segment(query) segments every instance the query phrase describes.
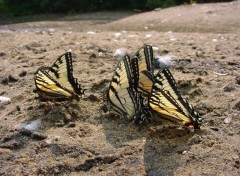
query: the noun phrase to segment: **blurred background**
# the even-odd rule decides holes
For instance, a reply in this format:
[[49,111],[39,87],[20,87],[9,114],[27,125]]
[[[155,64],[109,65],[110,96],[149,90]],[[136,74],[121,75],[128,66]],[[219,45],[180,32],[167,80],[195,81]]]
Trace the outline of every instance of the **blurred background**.
[[42,1],[36,0],[0,0],[0,16],[9,16],[7,17],[16,16],[22,16],[38,14],[54,13],[69,14],[81,13],[85,12],[106,11],[116,11],[123,10],[127,11],[131,10],[138,11],[147,11],[152,10],[156,8],[165,8],[183,4],[204,3],[227,2],[233,1],[231,0],[87,0],[89,1],[83,0],[40,0]]

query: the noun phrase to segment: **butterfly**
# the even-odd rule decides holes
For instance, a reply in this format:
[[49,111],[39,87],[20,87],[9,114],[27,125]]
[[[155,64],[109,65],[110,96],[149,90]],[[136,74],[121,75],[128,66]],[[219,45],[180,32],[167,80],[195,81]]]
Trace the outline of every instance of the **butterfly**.
[[54,63],[51,67],[41,67],[36,71],[34,79],[36,87],[35,92],[37,92],[41,98],[46,99],[73,99],[80,100],[81,95],[84,94],[85,89],[81,88],[81,87],[76,78],[73,77],[73,73],[72,56],[71,52],[67,52],[59,57]]
[[134,79],[134,74],[132,70],[131,60],[130,56],[126,55],[119,61],[119,62],[113,74],[113,75],[107,94],[107,100],[108,108],[114,113],[118,115],[123,116],[127,118],[135,121],[135,123],[138,123],[149,118],[147,117],[152,115],[152,114],[148,107],[145,107],[144,102],[144,100],[141,92],[137,92],[134,88],[133,84],[135,77]]
[[186,100],[182,97],[175,81],[169,69],[165,68],[165,69],[159,71],[154,77],[154,84],[153,84],[151,93],[148,100],[149,107],[156,112],[161,116],[173,121],[177,121],[187,126],[192,126],[196,129],[199,129],[202,122],[202,119],[195,109],[189,104],[187,100]]

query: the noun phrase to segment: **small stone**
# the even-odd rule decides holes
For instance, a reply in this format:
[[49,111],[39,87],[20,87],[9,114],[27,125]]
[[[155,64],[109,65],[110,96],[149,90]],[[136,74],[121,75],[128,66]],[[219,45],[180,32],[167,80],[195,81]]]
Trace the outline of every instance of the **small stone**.
[[98,55],[100,57],[104,57],[106,55],[102,52],[99,52]]
[[99,52],[103,52],[103,53],[107,52],[107,49],[105,48],[100,48],[99,46],[98,51]]
[[235,90],[235,86],[231,84],[228,85],[224,87],[224,92],[230,92],[234,90]]
[[0,97],[0,103],[5,104],[7,104],[11,102],[11,99],[7,97],[1,96]]
[[229,124],[231,122],[232,118],[230,117],[228,117],[224,119],[224,123],[227,124]]
[[11,75],[9,75],[8,80],[8,82],[17,82],[18,80],[18,79]]
[[240,161],[238,160],[236,161],[235,162],[234,167],[238,168],[239,170],[240,166]]
[[21,111],[21,109],[19,105],[16,106],[17,111]]
[[226,63],[229,65],[238,65],[238,63],[230,61]]
[[204,56],[204,52],[201,50],[197,50],[195,54],[197,57],[203,57]]
[[26,71],[22,71],[19,75],[21,77],[23,77],[27,75],[27,72]]
[[97,96],[90,94],[92,95],[89,95],[88,99],[93,102],[94,102],[98,101],[98,97]]
[[0,52],[0,57],[2,57],[6,55],[4,52]]
[[90,35],[94,35],[96,33],[92,31],[88,31],[87,34]]
[[240,86],[240,75],[236,76],[235,81],[236,79],[236,84],[239,84]]
[[215,131],[219,131],[220,130],[216,127],[212,126],[211,128],[210,126],[210,129]]
[[96,58],[97,57],[95,53],[91,53],[93,54],[90,54],[89,59]]
[[114,32],[114,36],[117,38],[118,38],[123,34],[119,32],[115,33]]
[[240,111],[240,101],[234,105],[233,109],[235,109],[239,111]]
[[7,77],[5,78],[3,78],[1,82],[3,85],[7,85],[9,81]]

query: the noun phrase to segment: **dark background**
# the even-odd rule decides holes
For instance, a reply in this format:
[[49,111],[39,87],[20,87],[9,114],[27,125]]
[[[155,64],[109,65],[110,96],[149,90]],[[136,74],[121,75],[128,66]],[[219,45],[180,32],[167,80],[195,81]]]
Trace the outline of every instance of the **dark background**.
[[146,11],[151,10],[155,8],[164,8],[184,4],[201,3],[224,2],[228,2],[233,0],[40,0],[42,1],[36,0],[0,0],[0,14],[1,16],[5,15],[10,16],[18,16],[38,14],[51,13],[61,13],[72,14],[82,12],[105,11],[129,10],[137,10]]

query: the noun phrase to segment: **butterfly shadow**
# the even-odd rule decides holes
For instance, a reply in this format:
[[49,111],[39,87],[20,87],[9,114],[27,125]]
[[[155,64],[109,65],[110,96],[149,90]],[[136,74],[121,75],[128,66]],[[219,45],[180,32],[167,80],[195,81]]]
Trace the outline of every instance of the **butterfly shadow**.
[[[126,122],[127,121],[116,116],[111,116],[105,117],[105,121],[103,124],[107,141],[112,145],[118,150],[123,151],[122,155],[135,155],[134,153],[137,151],[141,151],[143,158],[136,155],[134,161],[130,161],[136,165],[141,167],[139,163],[143,163],[145,170],[146,175],[156,176],[167,175],[173,175],[174,171],[176,171],[180,164],[181,159],[185,152],[191,148],[191,140],[196,133],[186,128],[182,128],[178,125],[173,124],[170,122],[156,123],[152,123],[147,125],[137,126],[132,123]],[[131,163],[129,167],[133,167]]]
[[144,149],[144,155],[143,153],[145,169],[147,175],[155,176],[168,175],[173,175],[179,166],[181,161],[182,156],[191,148],[191,142],[189,142],[193,137],[195,133],[194,133],[188,129],[184,128],[179,128],[179,125],[169,124],[172,122],[168,122],[163,125],[159,125],[150,127],[150,132],[147,134]]

